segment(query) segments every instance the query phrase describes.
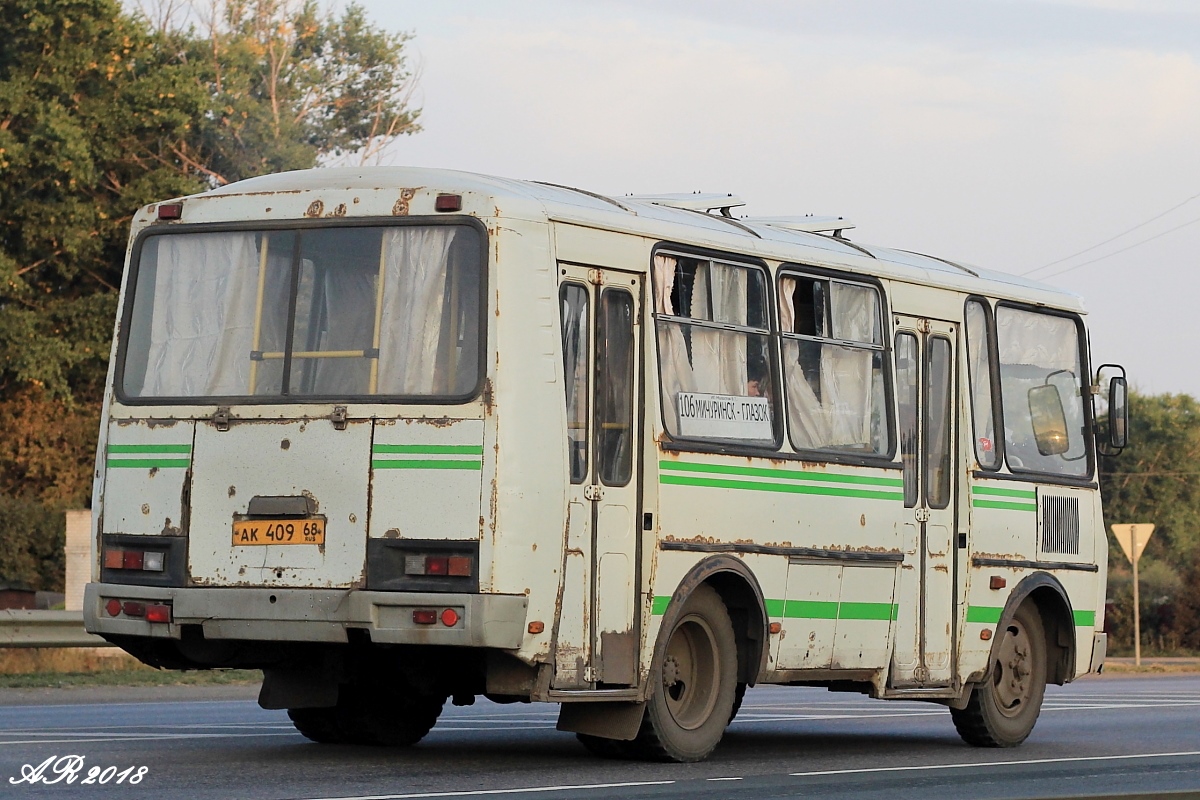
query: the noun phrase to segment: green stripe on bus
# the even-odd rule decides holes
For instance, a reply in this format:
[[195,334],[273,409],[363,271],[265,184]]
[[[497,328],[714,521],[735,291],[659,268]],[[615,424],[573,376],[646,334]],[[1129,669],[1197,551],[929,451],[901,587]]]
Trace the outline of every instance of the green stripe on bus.
[[1003,607],[994,607],[976,606],[972,605],[967,608],[966,622],[973,623],[993,624],[998,623],[1003,612]]
[[978,495],[988,495],[1018,498],[1036,500],[1036,491],[1031,490],[999,488],[976,485],[972,487],[972,493]]
[[780,469],[747,467],[662,460],[659,468],[664,470],[737,475],[751,477],[779,478],[781,479],[896,487],[900,487],[904,484],[902,478],[890,478]]
[[786,484],[702,478],[682,475],[660,475],[660,484],[683,485],[701,487],[818,495],[849,497],[853,498],[903,501],[903,493],[854,489],[832,486],[816,486],[801,484]]
[[110,468],[139,468],[143,469],[162,468],[188,468],[190,464],[190,459],[163,459],[108,459],[105,464]]
[[1095,611],[1088,611],[1077,610],[1073,611],[1074,623],[1077,627],[1094,627],[1095,623]]
[[1028,512],[1036,512],[1038,508],[1036,503],[1030,504],[1013,502],[995,501],[975,499],[971,502],[973,507],[980,508],[1006,510]]
[[483,455],[483,445],[440,445],[398,444],[394,445],[384,444],[374,444],[372,450],[374,454],[416,454],[439,455]]
[[110,444],[107,449],[110,454],[117,453],[174,453],[189,454],[191,450],[191,446],[187,444],[132,444],[128,445]]
[[828,601],[786,600],[783,617],[788,618],[817,619],[837,619],[839,603]]
[[[841,620],[892,621],[898,619],[898,604],[880,603],[845,602],[771,599],[764,599],[765,607],[768,617],[775,618]],[[652,603],[652,614],[658,616],[664,615],[671,598],[668,596],[654,596]]]
[[473,470],[478,471],[482,469],[482,462],[475,460],[439,460],[417,459],[376,460],[372,459],[372,469],[428,469]]

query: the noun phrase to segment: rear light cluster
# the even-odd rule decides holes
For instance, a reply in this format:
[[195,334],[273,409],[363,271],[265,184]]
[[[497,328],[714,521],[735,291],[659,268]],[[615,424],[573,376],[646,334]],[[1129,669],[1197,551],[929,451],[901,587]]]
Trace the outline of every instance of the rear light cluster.
[[148,603],[132,600],[121,600],[117,598],[109,598],[105,604],[105,609],[109,616],[114,617],[144,618],[147,622],[158,623],[172,623],[172,616],[171,605]]
[[103,555],[103,568],[109,569],[140,570],[144,571],[161,572],[165,570],[165,553],[161,551],[149,551],[106,548]]
[[439,619],[444,626],[449,627],[453,627],[460,621],[460,615],[454,608],[447,608],[438,613],[437,609],[417,609],[413,611],[413,623],[419,625],[432,625],[437,623]]
[[473,559],[468,556],[422,555],[406,555],[405,560],[405,574],[416,576],[438,576],[471,577],[473,573]]

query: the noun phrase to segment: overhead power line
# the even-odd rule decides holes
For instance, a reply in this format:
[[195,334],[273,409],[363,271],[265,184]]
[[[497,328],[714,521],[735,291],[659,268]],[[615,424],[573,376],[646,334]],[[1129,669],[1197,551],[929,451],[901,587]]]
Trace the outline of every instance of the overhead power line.
[[[1200,198],[1200,192],[1162,212],[1112,237],[1075,253],[1019,274],[1026,276],[1044,269],[1051,267],[1092,251],[1123,237],[1163,217],[1195,200]],[[1095,259],[1076,266],[1082,266],[1101,259]],[[1141,243],[1147,242],[1159,237],[1155,236],[1145,240]],[[1167,233],[1180,229],[1176,227]],[[1178,227],[1185,227],[1188,223]]]
[[1105,255],[1050,273],[1040,276],[1041,280],[1058,276],[1082,267],[1111,257],[1120,254],[1167,235],[1183,228],[1200,222],[1199,217],[1167,230]]

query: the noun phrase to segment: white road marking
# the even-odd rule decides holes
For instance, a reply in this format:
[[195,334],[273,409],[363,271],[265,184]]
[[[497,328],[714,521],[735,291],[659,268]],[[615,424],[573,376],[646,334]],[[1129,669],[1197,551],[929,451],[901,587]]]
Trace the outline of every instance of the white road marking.
[[120,735],[102,738],[97,737],[66,739],[40,739],[0,741],[0,746],[10,745],[45,744],[87,744],[107,742],[152,741],[246,737],[256,737],[300,736],[298,732],[293,731],[285,733],[243,733],[221,734],[214,733],[208,734],[178,734],[162,733],[149,736],[128,736]]
[[744,779],[741,777],[715,777],[711,778],[707,778],[706,781],[739,781]]
[[1102,756],[1070,757],[982,762],[867,768],[816,771],[789,773],[795,777],[807,777],[891,772],[927,771],[1005,766],[1108,761],[1160,758],[1200,756],[1200,751],[1185,751],[1183,752],[1129,754]]
[[407,800],[421,798],[488,796],[565,791],[574,791],[613,788],[627,788],[647,786],[662,786],[675,784],[674,779],[664,781],[654,781],[548,786],[521,788],[417,793],[312,798],[309,800]]

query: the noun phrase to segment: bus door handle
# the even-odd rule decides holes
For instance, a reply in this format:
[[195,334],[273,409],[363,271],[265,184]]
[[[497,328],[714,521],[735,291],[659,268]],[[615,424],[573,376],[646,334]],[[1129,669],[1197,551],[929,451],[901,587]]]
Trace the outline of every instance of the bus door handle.
[[603,499],[603,488],[599,485],[589,485],[584,488],[584,495],[585,499],[595,502]]

